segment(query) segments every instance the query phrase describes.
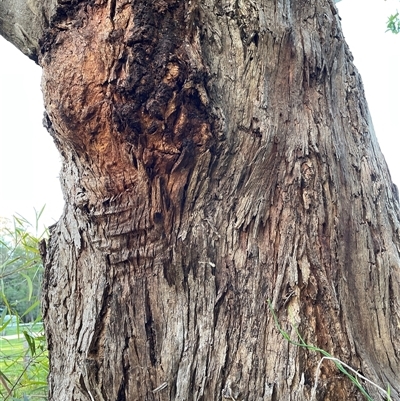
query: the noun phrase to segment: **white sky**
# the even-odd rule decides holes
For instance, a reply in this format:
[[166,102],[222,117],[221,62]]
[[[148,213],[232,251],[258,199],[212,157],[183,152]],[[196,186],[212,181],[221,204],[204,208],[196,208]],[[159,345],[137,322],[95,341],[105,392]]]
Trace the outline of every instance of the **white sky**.
[[60,216],[63,208],[63,201],[58,178],[60,167],[60,158],[51,137],[43,127],[42,122],[44,107],[40,88],[41,68],[21,53],[12,45],[0,37],[0,53],[2,60],[0,64],[0,216],[10,218],[14,214],[18,213],[34,223],[34,208],[39,210],[46,204],[43,223],[47,225],[53,224]]
[[[0,54],[2,58],[0,65],[0,216],[9,218],[17,212],[33,222],[33,208],[39,209],[46,204],[43,223],[49,225],[55,222],[62,213],[63,203],[58,177],[60,166],[60,159],[50,136],[42,126],[43,106],[40,84],[41,68],[0,37]],[[400,2],[396,0],[343,0],[337,4],[341,16],[344,33],[364,82],[366,94],[379,143],[388,163],[394,182],[400,186],[400,162],[399,151],[400,137],[400,35],[385,33],[387,17],[400,8]]]

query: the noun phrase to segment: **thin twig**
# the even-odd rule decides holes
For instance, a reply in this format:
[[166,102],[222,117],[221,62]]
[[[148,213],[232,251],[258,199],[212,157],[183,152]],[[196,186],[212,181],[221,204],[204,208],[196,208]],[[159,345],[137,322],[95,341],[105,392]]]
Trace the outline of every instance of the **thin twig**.
[[4,387],[8,393],[8,397],[11,396],[11,390],[8,386],[5,375],[0,371],[0,381],[1,383]]
[[154,393],[154,394],[159,392],[166,388],[168,385],[168,383],[167,382],[163,382],[161,385],[151,391]]

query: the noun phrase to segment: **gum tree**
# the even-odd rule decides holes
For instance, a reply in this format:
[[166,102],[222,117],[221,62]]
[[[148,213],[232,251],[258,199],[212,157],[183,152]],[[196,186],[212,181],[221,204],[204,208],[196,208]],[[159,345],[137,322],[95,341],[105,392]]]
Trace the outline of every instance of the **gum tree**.
[[[398,194],[377,143],[359,75],[343,37],[337,10],[331,0],[189,0],[141,0],[43,1],[3,0],[0,4],[0,33],[43,67],[42,88],[46,106],[45,125],[55,141],[63,159],[61,179],[66,205],[60,221],[53,227],[47,249],[42,249],[46,267],[43,289],[43,312],[50,354],[50,400],[64,401],[185,400],[308,400],[315,382],[320,355],[288,344],[277,329],[267,301],[271,303],[282,327],[296,339],[296,329],[306,341],[338,357],[384,388],[390,385],[392,400],[400,400],[399,211]],[[358,400],[362,397],[355,387],[326,360],[318,377],[317,400]],[[372,397],[379,399],[376,389],[365,384]]]

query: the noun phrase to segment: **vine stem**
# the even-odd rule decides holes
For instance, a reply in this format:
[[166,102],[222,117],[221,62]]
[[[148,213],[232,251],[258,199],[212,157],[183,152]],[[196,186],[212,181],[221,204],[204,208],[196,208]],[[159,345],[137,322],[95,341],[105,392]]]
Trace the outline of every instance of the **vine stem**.
[[317,368],[316,373],[316,377],[314,385],[311,393],[311,397],[310,401],[314,401],[315,399],[316,393],[316,389],[318,385],[319,375],[321,365],[324,360],[330,360],[345,367],[351,371],[360,378],[377,388],[380,391],[386,396],[388,395],[387,391],[382,388],[364,376],[362,375],[353,368],[337,358],[328,356],[323,356],[319,362]]

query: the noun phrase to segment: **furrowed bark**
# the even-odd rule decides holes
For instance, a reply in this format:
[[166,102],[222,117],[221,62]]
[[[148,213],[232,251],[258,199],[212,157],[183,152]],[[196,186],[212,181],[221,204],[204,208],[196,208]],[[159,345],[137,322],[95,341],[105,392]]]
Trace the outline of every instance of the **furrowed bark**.
[[[277,329],[267,303],[270,299],[283,328],[296,340],[296,328],[307,342],[316,345],[357,369],[384,388],[390,383],[392,400],[400,400],[399,217],[398,199],[383,157],[377,145],[360,78],[342,35],[337,11],[332,2],[323,0],[303,1],[153,1],[96,1],[67,4],[43,37],[40,58],[47,115],[46,123],[63,157],[62,183],[66,202],[64,214],[52,232],[47,254],[43,306],[50,353],[50,401],[93,400],[310,400],[321,355],[288,344]],[[316,391],[318,400],[362,400],[362,396],[330,362],[323,362]],[[380,399],[377,390],[365,384],[373,399]]]

